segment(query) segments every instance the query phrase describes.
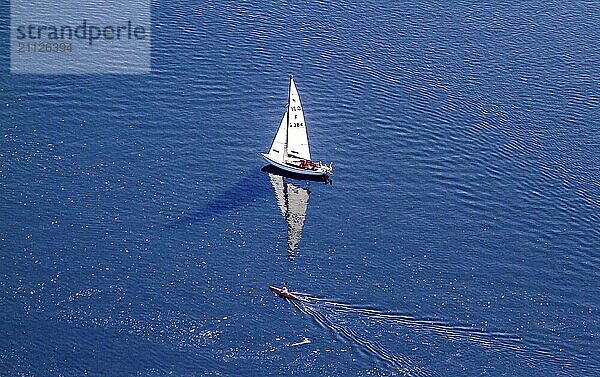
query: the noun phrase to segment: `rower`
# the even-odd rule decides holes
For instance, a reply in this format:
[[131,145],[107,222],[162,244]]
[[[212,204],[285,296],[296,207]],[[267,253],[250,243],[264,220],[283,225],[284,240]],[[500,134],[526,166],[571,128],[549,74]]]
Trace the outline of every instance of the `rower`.
[[281,294],[288,294],[289,292],[288,287],[288,283],[289,282],[285,281],[283,286],[281,290]]

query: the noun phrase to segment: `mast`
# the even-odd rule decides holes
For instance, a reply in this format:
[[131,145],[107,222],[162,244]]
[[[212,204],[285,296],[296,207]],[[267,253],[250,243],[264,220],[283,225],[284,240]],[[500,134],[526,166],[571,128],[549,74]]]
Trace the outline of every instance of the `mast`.
[[286,136],[286,140],[284,150],[284,162],[285,162],[288,156],[289,133],[290,117],[291,94],[291,87],[292,83],[293,75],[290,75],[290,78],[288,90],[288,97],[287,110],[286,114],[287,114]]

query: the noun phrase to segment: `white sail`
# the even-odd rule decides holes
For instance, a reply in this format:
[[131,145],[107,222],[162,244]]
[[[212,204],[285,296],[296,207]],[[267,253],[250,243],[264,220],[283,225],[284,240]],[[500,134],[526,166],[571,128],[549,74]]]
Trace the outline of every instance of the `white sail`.
[[290,78],[289,99],[288,109],[289,119],[289,125],[287,139],[288,144],[287,153],[288,155],[293,161],[294,157],[309,160],[311,159],[308,141],[307,127],[305,122],[304,115],[299,95],[294,82],[293,78]]
[[288,225],[287,233],[288,245],[288,250],[291,254],[296,250],[301,238],[303,226],[307,210],[308,204],[309,193],[308,189],[302,188],[288,182],[284,177],[274,174],[268,173],[272,183],[280,210]]
[[270,148],[268,155],[275,161],[283,163],[285,160],[284,158],[286,149],[287,135],[287,111],[286,111],[278,129],[277,133]]

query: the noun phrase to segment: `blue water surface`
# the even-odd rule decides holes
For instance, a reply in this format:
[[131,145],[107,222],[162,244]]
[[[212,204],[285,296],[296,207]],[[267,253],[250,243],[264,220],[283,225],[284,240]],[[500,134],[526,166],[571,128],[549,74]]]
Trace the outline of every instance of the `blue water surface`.
[[[244,1],[154,2],[152,6],[152,73],[144,75],[10,75],[8,54],[2,54],[0,80],[0,210],[0,307],[0,374],[4,376],[259,376],[282,375],[323,376],[594,376],[600,374],[600,103],[600,3],[587,1],[455,2],[433,1],[248,2]],[[334,162],[333,182],[289,181],[311,190],[301,240],[293,254],[288,249],[288,229],[259,153],[267,150],[285,110],[289,73],[294,75],[303,103],[314,158]],[[307,301],[293,303],[271,295],[267,286],[285,281]],[[8,51],[8,4],[2,4],[2,51]]]

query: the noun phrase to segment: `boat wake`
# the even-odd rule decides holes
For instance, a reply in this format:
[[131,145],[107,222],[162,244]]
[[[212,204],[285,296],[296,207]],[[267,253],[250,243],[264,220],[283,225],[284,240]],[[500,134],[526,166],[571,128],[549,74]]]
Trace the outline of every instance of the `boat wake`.
[[305,297],[307,301],[292,301],[295,307],[302,312],[312,317],[314,321],[322,327],[327,329],[356,345],[361,352],[374,355],[394,370],[405,376],[432,376],[426,370],[420,367],[407,357],[396,355],[377,342],[366,339],[360,335],[344,323],[344,321],[314,305],[315,302],[310,299]]
[[457,340],[466,340],[488,346],[494,345],[495,349],[505,349],[514,351],[518,351],[522,349],[521,343],[523,339],[511,333],[485,331],[473,327],[447,324],[441,321],[417,319],[411,316],[393,313],[389,313],[373,309],[367,308],[311,297],[309,302],[319,303],[332,308],[339,313],[357,313],[365,315],[372,319],[381,320],[399,324],[421,331],[425,331],[444,336],[450,339]]
[[[399,374],[406,376],[433,376],[434,372],[423,366],[422,361],[417,362],[408,357],[395,354],[383,345],[386,341],[397,345],[399,340],[406,341],[405,347],[410,348],[412,343],[416,348],[440,343],[435,339],[442,337],[452,341],[461,341],[482,346],[488,351],[498,354],[513,355],[521,355],[529,365],[538,365],[548,362],[564,364],[564,360],[528,344],[521,336],[501,331],[489,331],[471,326],[451,324],[436,320],[419,319],[411,316],[343,303],[306,295],[300,295],[301,301],[290,301],[298,310],[312,318],[317,324],[356,346],[360,353],[373,355]],[[410,328],[415,332],[405,332]],[[423,337],[429,338],[423,342]]]
[[387,368],[393,370],[400,375],[417,377],[426,376],[433,376],[431,372],[420,366],[407,357],[394,354],[383,345],[376,341],[370,340],[360,334],[349,325],[348,317],[345,312],[358,310],[359,314],[361,309],[352,307],[352,306],[321,299],[311,296],[294,293],[302,300],[290,300],[291,303],[301,312],[311,317],[317,324],[333,333],[342,339],[348,341],[356,346],[359,353],[366,355],[373,355],[378,359],[384,363]]

